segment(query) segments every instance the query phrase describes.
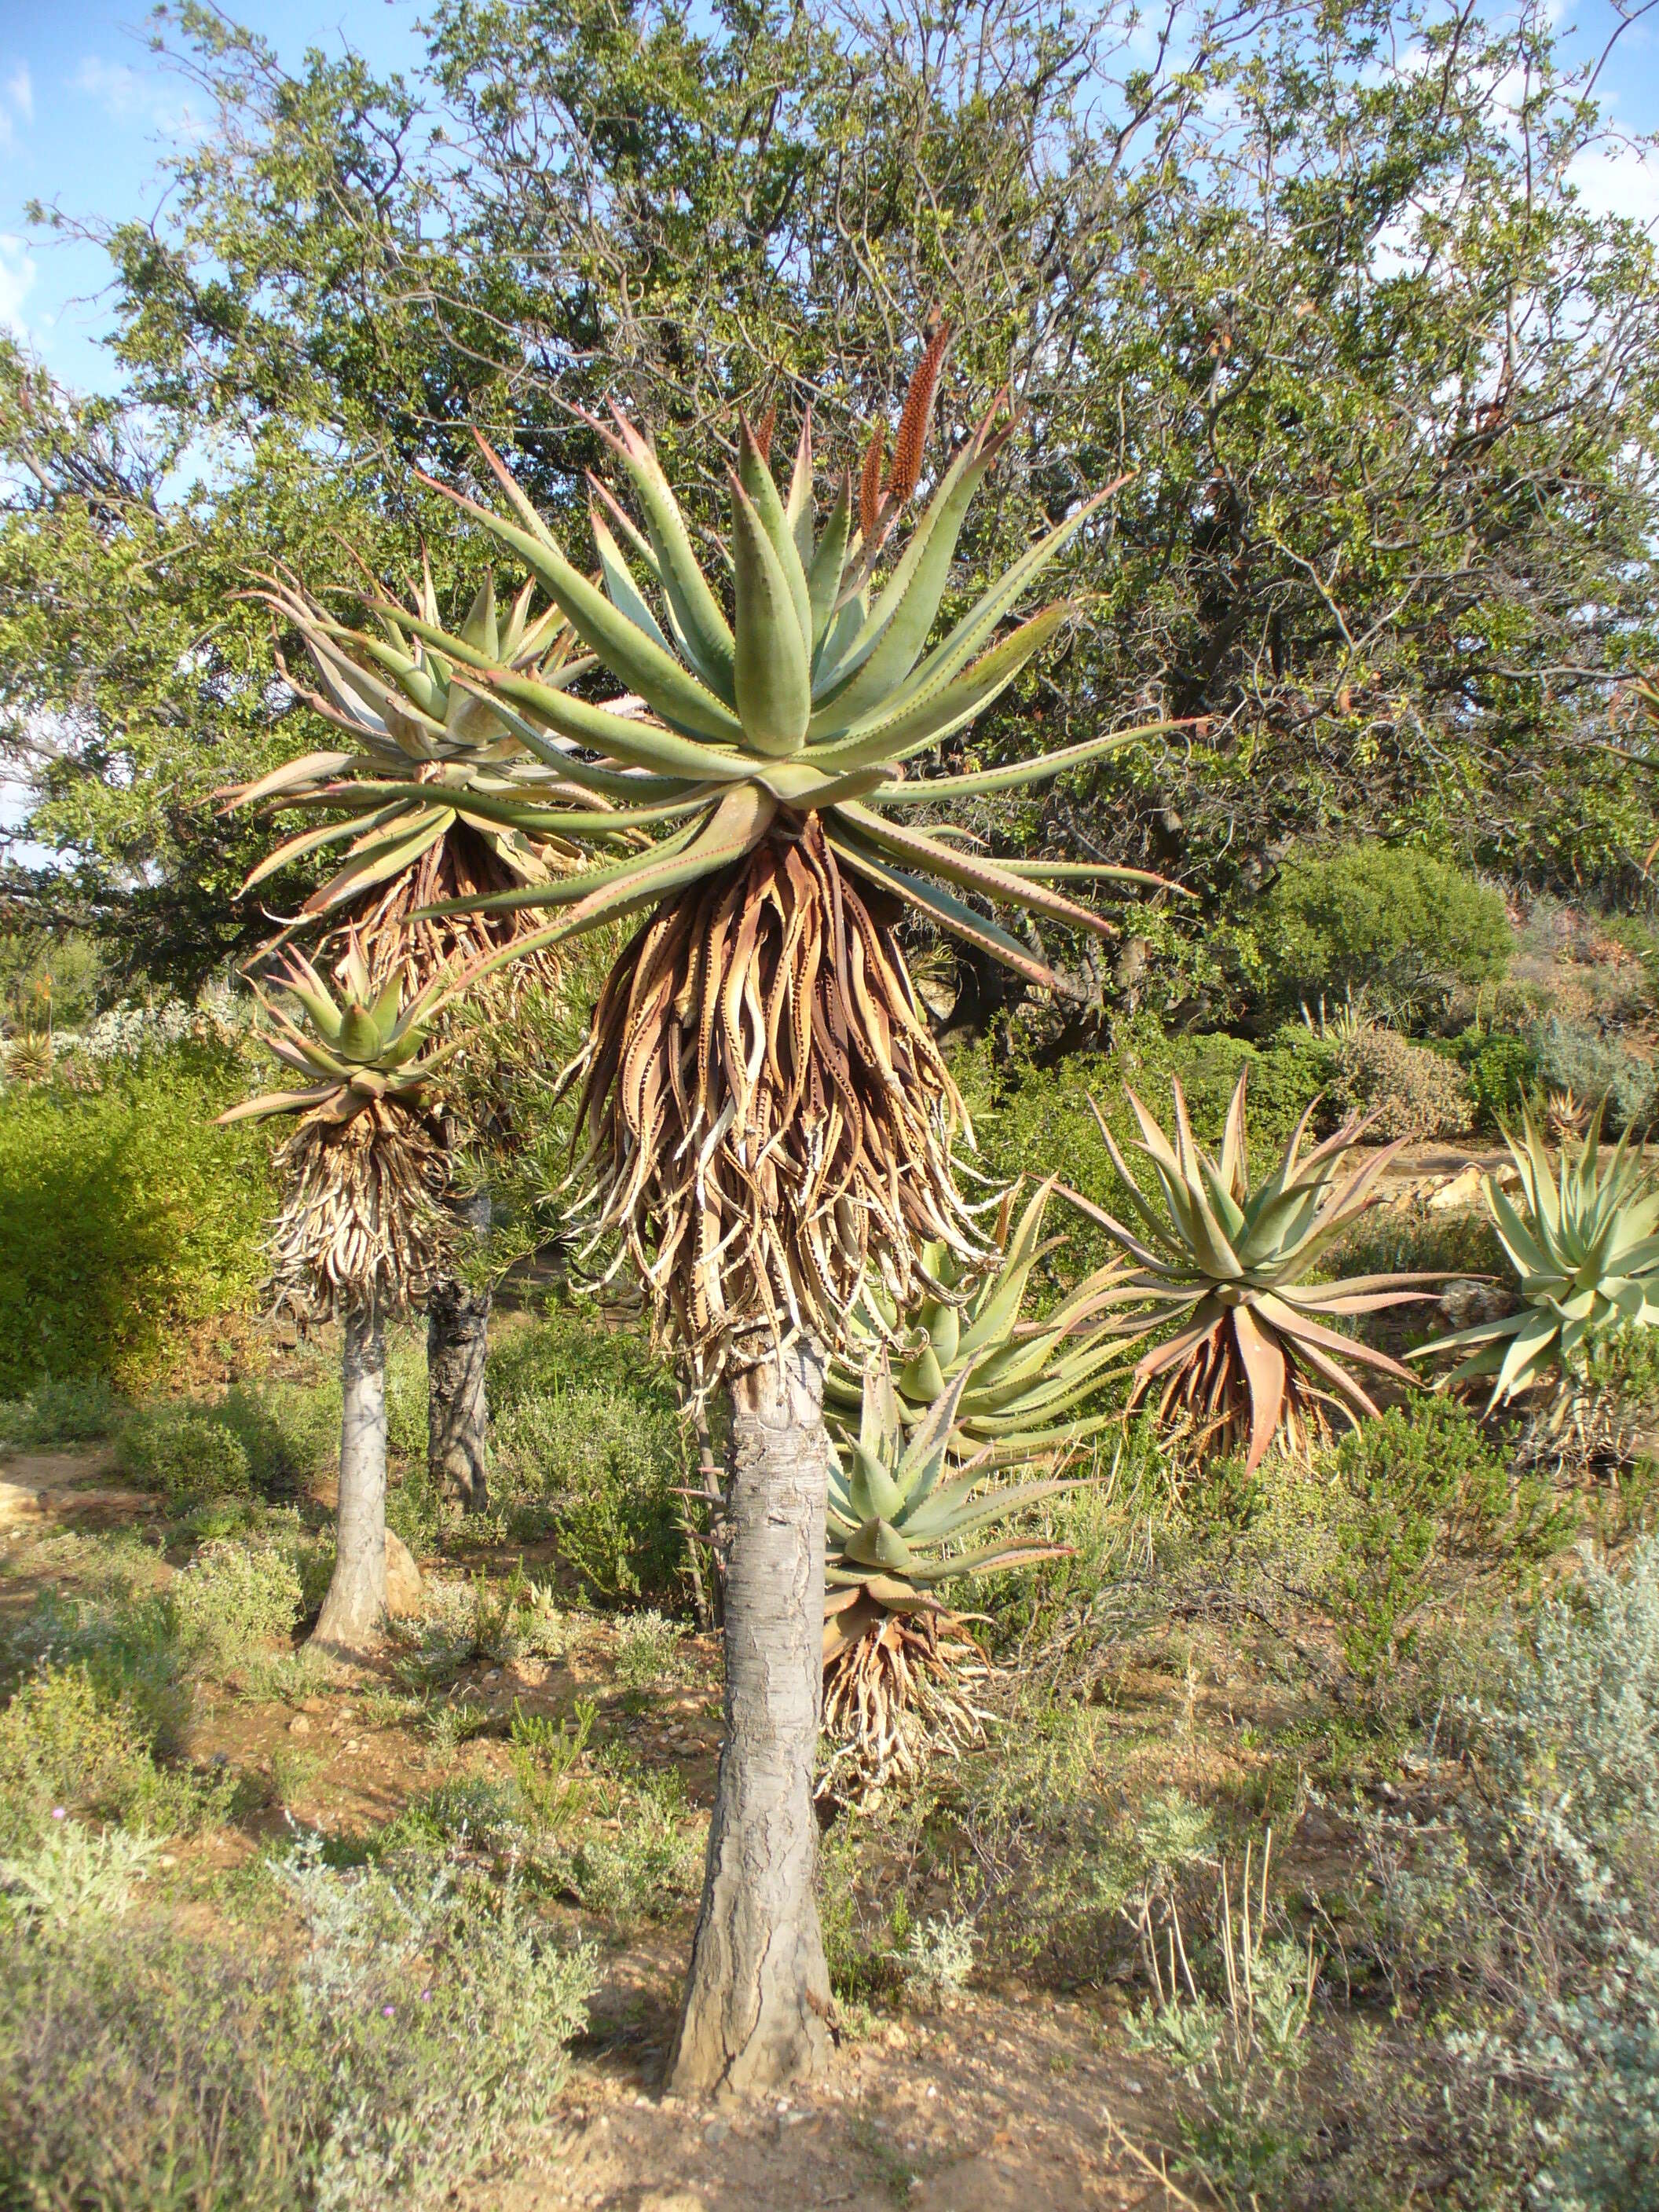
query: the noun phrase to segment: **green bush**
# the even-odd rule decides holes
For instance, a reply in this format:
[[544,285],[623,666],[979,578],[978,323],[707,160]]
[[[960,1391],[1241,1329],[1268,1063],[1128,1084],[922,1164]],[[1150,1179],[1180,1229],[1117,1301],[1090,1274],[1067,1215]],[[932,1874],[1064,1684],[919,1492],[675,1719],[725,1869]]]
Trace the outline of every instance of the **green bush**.
[[1535,1080],[1536,1070],[1533,1047],[1522,1036],[1496,1036],[1472,1029],[1457,1040],[1454,1048],[1467,1071],[1479,1122],[1487,1129],[1518,1123],[1524,1102]]
[[511,2129],[542,2123],[565,2077],[567,2043],[582,2027],[593,1977],[591,1953],[560,1949],[523,1913],[517,1895],[441,1861],[340,1872],[309,1844],[280,1873],[307,1939],[293,1966],[258,1942],[212,1942],[94,1912],[10,1934],[0,1977],[0,2203],[52,2212],[342,2212],[346,2205],[423,2207],[447,2198],[498,2151]]
[[1329,1004],[1367,995],[1386,1006],[1397,1019],[1423,1007],[1424,997],[1455,981],[1476,982],[1501,975],[1511,951],[1512,934],[1502,897],[1459,870],[1419,851],[1367,842],[1330,853],[1297,852],[1288,856],[1252,919],[1267,1001],[1287,1013],[1322,996]]
[[104,1377],[43,1381],[24,1398],[0,1403],[0,1449],[34,1449],[98,1441],[114,1431],[125,1419],[128,1409]]
[[246,1496],[252,1486],[248,1453],[233,1428],[217,1418],[215,1411],[187,1405],[160,1407],[137,1413],[121,1434],[117,1458],[123,1473],[137,1484],[161,1492],[171,1507],[204,1500]]
[[1606,1101],[1605,1121],[1608,1131],[1618,1132],[1633,1125],[1641,1127],[1659,1111],[1659,1077],[1653,1065],[1613,1037],[1604,1036],[1592,1026],[1553,1015],[1534,1028],[1528,1040],[1538,1082],[1550,1090],[1571,1092],[1587,1106]]
[[688,1480],[687,1448],[673,1376],[631,1333],[608,1328],[582,1310],[554,1304],[535,1325],[503,1336],[491,1364],[493,1488],[515,1532],[523,1538],[550,1532],[564,1560],[586,1591],[602,1599],[670,1606],[681,1596],[684,1561],[684,1502],[677,1493]]
[[1362,1030],[1342,1046],[1336,1095],[1344,1110],[1369,1119],[1370,1137],[1376,1141],[1421,1140],[1463,1133],[1471,1127],[1474,1108],[1468,1081],[1454,1060],[1439,1052],[1413,1044],[1391,1030],[1374,1029]]
[[251,1125],[220,1130],[212,1117],[246,1087],[237,1062],[200,1047],[178,1048],[109,1075],[95,1094],[11,1089],[0,1095],[0,1395],[21,1398],[43,1379],[97,1374],[131,1391],[161,1374],[184,1334],[218,1314],[246,1304],[262,1276],[261,1227],[270,1209],[267,1139]]
[[48,1668],[31,1678],[0,1713],[0,1850],[37,1842],[55,1819],[76,1814],[142,1825],[157,1833],[194,1826],[208,1808],[189,1778],[159,1767],[153,1754],[154,1731],[127,1698],[101,1692],[91,1667],[82,1664]]
[[1337,1450],[1337,1471],[1352,1506],[1338,1533],[1335,1586],[1348,1665],[1363,1681],[1375,1684],[1390,1662],[1409,1651],[1416,1634],[1415,1618],[1431,1591],[1430,1570],[1436,1555],[1456,1554],[1499,1571],[1544,1558],[1570,1540],[1577,1523],[1570,1509],[1553,1509],[1546,1482],[1513,1480],[1477,1421],[1453,1400],[1421,1395],[1350,1432]]
[[250,1654],[258,1644],[289,1639],[301,1616],[304,1595],[301,1577],[295,1560],[278,1546],[252,1546],[219,1540],[205,1543],[174,1583],[172,1593],[183,1641],[211,1664],[221,1668]]

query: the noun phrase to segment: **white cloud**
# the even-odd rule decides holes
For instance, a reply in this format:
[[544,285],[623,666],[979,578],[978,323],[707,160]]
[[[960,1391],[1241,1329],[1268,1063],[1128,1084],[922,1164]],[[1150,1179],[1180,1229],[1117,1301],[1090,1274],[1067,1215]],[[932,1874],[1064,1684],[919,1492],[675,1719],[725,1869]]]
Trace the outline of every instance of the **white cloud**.
[[27,64],[19,62],[11,70],[0,90],[0,152],[9,150],[15,143],[17,121],[21,120],[26,124],[33,121],[33,107],[32,79]]
[[1566,173],[1589,213],[1600,216],[1622,216],[1644,227],[1659,222],[1659,157],[1626,143],[1607,140],[1582,152],[1572,161]]
[[147,124],[169,137],[194,137],[204,131],[205,118],[168,77],[94,55],[82,58],[71,81],[74,89],[96,100],[112,121]]
[[21,338],[28,334],[21,313],[22,305],[34,282],[37,269],[23,240],[13,234],[0,233],[0,325],[8,328]]

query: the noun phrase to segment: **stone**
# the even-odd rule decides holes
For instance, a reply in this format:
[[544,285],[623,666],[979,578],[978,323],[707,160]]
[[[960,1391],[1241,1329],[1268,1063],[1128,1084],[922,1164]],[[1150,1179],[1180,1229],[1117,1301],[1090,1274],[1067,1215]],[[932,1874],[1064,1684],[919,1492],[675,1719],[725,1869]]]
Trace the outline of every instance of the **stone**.
[[420,1611],[422,1597],[422,1584],[420,1569],[407,1545],[391,1529],[386,1530],[386,1613],[394,1618],[408,1617]]
[[302,1713],[295,1717],[289,1725],[289,1733],[295,1735],[302,1736],[312,1733],[312,1722]]
[[694,2191],[684,2188],[667,2191],[652,2191],[640,2199],[639,2212],[708,2212],[704,2199]]

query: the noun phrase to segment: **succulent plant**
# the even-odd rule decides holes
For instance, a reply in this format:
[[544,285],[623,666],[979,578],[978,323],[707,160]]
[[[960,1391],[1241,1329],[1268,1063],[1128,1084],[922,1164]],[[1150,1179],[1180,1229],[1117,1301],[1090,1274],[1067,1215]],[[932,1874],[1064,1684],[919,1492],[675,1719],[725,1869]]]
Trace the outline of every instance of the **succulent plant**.
[[[1072,876],[1156,884],[1158,878],[1101,865],[996,860],[940,831],[902,823],[905,808],[1013,789],[1100,759],[1146,732],[1124,729],[976,774],[907,777],[905,769],[1000,697],[1071,615],[1060,601],[999,640],[1004,617],[1100,505],[1086,500],[1030,549],[928,649],[969,501],[1012,434],[994,407],[948,462],[908,540],[891,544],[896,519],[919,485],[943,341],[930,346],[910,386],[891,460],[872,442],[857,493],[845,473],[823,514],[814,513],[811,422],[804,423],[786,489],[773,476],[768,437],[740,422],[731,484],[730,611],[648,441],[623,415],[591,425],[632,485],[641,523],[595,482],[592,518],[600,580],[580,572],[497,456],[479,441],[509,512],[449,495],[531,570],[626,699],[607,705],[499,664],[413,617],[405,623],[550,769],[615,808],[594,833],[562,823],[597,862],[574,874],[465,904],[482,911],[556,910],[532,946],[650,909],[599,994],[580,1074],[579,1120],[588,1151],[574,1218],[596,1243],[615,1234],[647,1284],[656,1328],[684,1342],[704,1377],[798,1329],[833,1342],[870,1268],[896,1305],[913,1305],[925,1290],[921,1248],[941,1243],[969,1271],[989,1258],[950,1175],[950,1149],[966,1117],[906,973],[889,906],[896,898],[1049,989],[1060,981],[1030,946],[962,894],[1102,933],[1110,927],[1052,885]],[[649,849],[616,855],[613,831],[648,830]]]
[[1659,1188],[1638,1157],[1631,1154],[1627,1130],[1610,1153],[1602,1152],[1599,1110],[1577,1143],[1564,1141],[1553,1172],[1543,1136],[1528,1110],[1520,1142],[1504,1132],[1520,1182],[1518,1206],[1491,1176],[1483,1187],[1498,1232],[1518,1281],[1519,1308],[1419,1347],[1410,1356],[1422,1359],[1464,1350],[1468,1355],[1441,1378],[1442,1387],[1493,1376],[1488,1410],[1557,1373],[1566,1382],[1576,1356],[1615,1328],[1659,1326]]
[[289,1113],[302,1114],[315,1121],[343,1124],[382,1103],[418,1107],[447,1049],[426,1051],[444,978],[437,978],[408,1003],[397,973],[378,984],[372,980],[361,949],[354,939],[335,972],[343,994],[337,1000],[311,963],[292,950],[274,975],[308,1016],[314,1034],[310,1034],[258,992],[275,1031],[264,1040],[275,1057],[310,1081],[304,1090],[262,1095],[233,1108],[218,1118],[222,1122]]
[[1172,1081],[1176,1133],[1173,1144],[1132,1090],[1127,1092],[1163,1201],[1158,1206],[1138,1185],[1097,1104],[1093,1109],[1111,1159],[1126,1188],[1138,1228],[1130,1230],[1091,1201],[1070,1194],[1136,1264],[1126,1284],[1176,1324],[1173,1334],[1145,1352],[1135,1367],[1131,1407],[1160,1382],[1159,1419],[1181,1408],[1194,1419],[1206,1449],[1248,1449],[1247,1468],[1254,1470],[1280,1432],[1294,1445],[1324,1430],[1324,1404],[1335,1404],[1351,1421],[1378,1411],[1346,1362],[1409,1382],[1411,1372],[1387,1354],[1335,1331],[1328,1323],[1431,1295],[1426,1274],[1386,1273],[1312,1284],[1311,1269],[1371,1200],[1376,1183],[1400,1146],[1386,1146],[1342,1181],[1342,1165],[1365,1127],[1353,1119],[1302,1158],[1301,1149],[1315,1108],[1304,1113],[1273,1174],[1253,1187],[1248,1169],[1245,1072],[1231,1098],[1218,1162],[1195,1144],[1181,1085]]
[[1103,1374],[1126,1352],[1132,1328],[1119,1315],[1138,1295],[1127,1290],[1127,1271],[1117,1263],[1089,1275],[1042,1322],[1021,1319],[1032,1268],[1060,1239],[1041,1242],[1045,1212],[1057,1184],[1053,1177],[1041,1184],[1011,1230],[1014,1191],[1005,1194],[994,1241],[1000,1261],[994,1271],[966,1283],[949,1249],[935,1245],[924,1253],[924,1267],[940,1283],[942,1294],[928,1296],[910,1315],[902,1315],[878,1283],[867,1283],[852,1316],[854,1334],[846,1350],[831,1357],[825,1380],[825,1417],[834,1434],[850,1437],[860,1422],[867,1362],[889,1344],[898,1363],[891,1376],[900,1417],[907,1431],[915,1427],[958,1377],[966,1376],[949,1444],[953,1455],[963,1459],[988,1446],[997,1465],[1064,1450],[1117,1417],[1105,1414],[1082,1422],[1066,1418],[1098,1387]]
[[[277,655],[289,684],[313,710],[349,738],[351,748],[312,751],[220,794],[230,811],[253,805],[327,813],[329,821],[283,838],[246,879],[244,895],[291,863],[343,843],[343,864],[306,900],[301,916],[322,920],[348,910],[363,934],[371,902],[387,884],[418,879],[421,903],[535,884],[576,865],[580,849],[561,836],[563,814],[574,811],[582,827],[614,808],[556,776],[506,725],[487,698],[451,680],[458,656],[475,668],[519,671],[552,690],[574,682],[592,668],[556,607],[532,618],[532,582],[520,592],[502,620],[488,574],[447,653],[430,641],[444,635],[431,575],[426,569],[407,610],[375,591],[369,602],[377,631],[361,631],[338,620],[296,582],[281,574],[267,578],[258,596],[300,635],[316,667],[320,689],[305,684]],[[471,866],[443,850],[460,827],[478,841]]]
[[924,1741],[938,1736],[959,1741],[976,1731],[976,1721],[953,1680],[961,1660],[976,1656],[962,1622],[935,1595],[940,1587],[966,1574],[1022,1566],[1065,1554],[1068,1547],[1037,1539],[1005,1535],[975,1549],[958,1549],[964,1539],[1074,1485],[1052,1477],[987,1488],[994,1472],[994,1446],[985,1446],[963,1464],[952,1456],[957,1418],[976,1370],[969,1361],[908,1429],[884,1346],[866,1366],[858,1432],[830,1448],[826,1552],[823,1715],[833,1750],[819,1795],[868,1796],[896,1775],[915,1771]]

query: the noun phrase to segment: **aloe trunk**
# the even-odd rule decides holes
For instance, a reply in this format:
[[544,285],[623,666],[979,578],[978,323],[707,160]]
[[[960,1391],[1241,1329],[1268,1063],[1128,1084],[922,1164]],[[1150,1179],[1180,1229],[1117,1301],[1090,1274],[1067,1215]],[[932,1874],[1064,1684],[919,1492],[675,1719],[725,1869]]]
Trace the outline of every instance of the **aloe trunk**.
[[312,1640],[318,1644],[346,1654],[368,1650],[378,1641],[386,1595],[386,1440],[384,1325],[378,1308],[354,1302],[345,1309],[342,1371],[343,1411],[337,1513],[337,1554],[334,1572]]
[[830,1990],[815,1895],[817,1827],[811,1789],[821,1698],[821,1594],[823,1583],[827,1454],[822,1416],[823,1357],[802,1341],[732,1380],[732,1473],[726,1506],[729,1539],[725,1588],[726,1727],[690,1975],[667,2079],[676,2093],[759,2092],[791,2083],[816,2069],[829,2055]]
[[[438,1284],[428,1305],[428,1474],[440,1494],[452,1498],[468,1512],[481,1512],[487,1508],[487,1354],[491,1292],[453,1276]],[[489,1232],[491,1208],[488,1194],[454,1203],[453,1212],[480,1241]]]

